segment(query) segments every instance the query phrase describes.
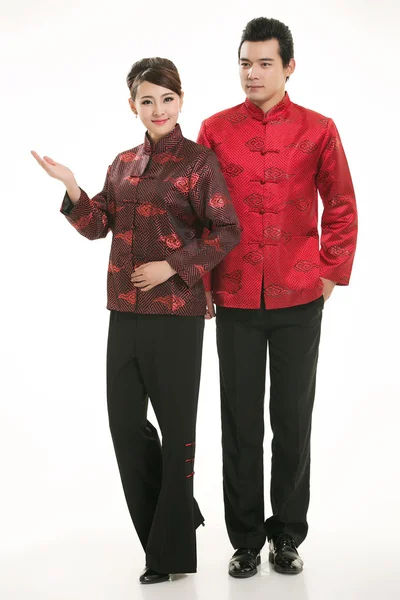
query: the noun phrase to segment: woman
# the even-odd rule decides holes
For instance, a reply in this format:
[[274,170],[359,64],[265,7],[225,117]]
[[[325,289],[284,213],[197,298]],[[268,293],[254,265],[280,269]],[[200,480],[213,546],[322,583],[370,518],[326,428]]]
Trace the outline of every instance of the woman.
[[[206,301],[202,276],[216,265],[239,242],[240,228],[215,156],[210,150],[183,137],[177,122],[183,99],[179,74],[174,64],[167,59],[153,58],[136,62],[127,76],[130,108],[147,128],[144,143],[118,155],[108,169],[104,189],[92,199],[78,186],[71,170],[47,157],[42,158],[35,152],[31,153],[49,175],[63,182],[67,190],[60,210],[80,233],[90,239],[105,237],[110,229],[113,234],[108,272],[108,308],[111,312],[107,353],[107,401],[110,427],[124,491],[131,517],[146,554],[146,567],[140,578],[141,583],[155,583],[168,580],[171,573],[196,572],[196,528],[205,521],[193,496],[195,431]],[[162,434],[162,447],[155,427],[147,420],[148,397],[152,403]]]

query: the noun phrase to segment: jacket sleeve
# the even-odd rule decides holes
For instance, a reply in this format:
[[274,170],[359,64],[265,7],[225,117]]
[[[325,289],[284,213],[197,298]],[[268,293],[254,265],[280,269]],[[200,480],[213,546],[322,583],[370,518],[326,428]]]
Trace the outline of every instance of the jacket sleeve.
[[[206,130],[206,125],[204,120],[201,125],[197,140],[197,143],[212,149],[211,143],[207,137]],[[207,271],[203,277],[203,282],[205,290],[211,292],[212,290],[212,271]],[[203,238],[206,238],[210,232],[206,227],[203,233]]]
[[102,238],[106,236],[110,228],[110,214],[107,206],[111,203],[111,195],[109,181],[111,166],[108,169],[104,186],[102,191],[91,199],[88,196],[82,189],[78,202],[74,205],[66,192],[60,209],[61,213],[65,215],[67,219],[79,233],[91,240]]
[[218,163],[217,158],[213,152],[206,150],[200,155],[190,175],[189,188],[189,200],[195,212],[209,232],[206,237],[196,238],[180,249],[176,251],[167,258],[168,262],[189,287],[195,285],[203,276],[207,272],[214,268],[240,241],[240,229],[238,219],[232,204],[226,184]]
[[351,273],[357,241],[357,210],[355,196],[351,177],[345,153],[335,124],[329,119],[327,130],[316,176],[316,184],[324,206],[321,223],[320,273],[321,277],[334,281],[340,285],[348,285]]

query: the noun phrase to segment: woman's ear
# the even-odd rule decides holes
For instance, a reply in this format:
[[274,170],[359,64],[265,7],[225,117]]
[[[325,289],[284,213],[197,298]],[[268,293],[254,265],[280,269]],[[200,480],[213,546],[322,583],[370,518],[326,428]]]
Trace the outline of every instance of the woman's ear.
[[131,99],[133,98],[129,98],[129,105],[133,113],[137,116],[138,113],[137,112],[135,102]]

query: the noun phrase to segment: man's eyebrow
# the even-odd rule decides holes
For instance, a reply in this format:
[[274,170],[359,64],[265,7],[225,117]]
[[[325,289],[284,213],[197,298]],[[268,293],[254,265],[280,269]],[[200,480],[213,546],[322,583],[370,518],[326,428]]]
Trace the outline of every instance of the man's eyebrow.
[[[274,59],[272,58],[261,58],[256,61],[258,62],[266,62],[264,61],[274,62]],[[249,59],[242,57],[238,60],[243,61],[250,62]]]

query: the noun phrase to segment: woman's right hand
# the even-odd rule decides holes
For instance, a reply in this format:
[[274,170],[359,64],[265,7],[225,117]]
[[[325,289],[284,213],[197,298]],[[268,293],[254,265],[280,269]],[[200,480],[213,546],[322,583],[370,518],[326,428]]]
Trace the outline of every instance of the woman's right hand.
[[206,298],[206,310],[205,319],[209,320],[215,317],[215,310],[212,298],[212,293],[211,291],[207,291],[205,292]]
[[40,157],[35,151],[31,151],[31,153],[42,168],[52,177],[61,181],[66,185],[71,182],[75,180],[75,178],[71,170],[67,167],[61,164],[56,162],[48,156]]
[[34,151],[30,152],[42,168],[52,177],[62,182],[66,186],[69,197],[73,204],[76,204],[80,197],[81,191],[76,182],[74,175],[70,169],[47,156],[41,157]]

